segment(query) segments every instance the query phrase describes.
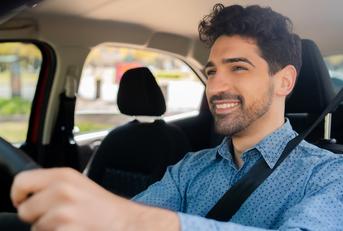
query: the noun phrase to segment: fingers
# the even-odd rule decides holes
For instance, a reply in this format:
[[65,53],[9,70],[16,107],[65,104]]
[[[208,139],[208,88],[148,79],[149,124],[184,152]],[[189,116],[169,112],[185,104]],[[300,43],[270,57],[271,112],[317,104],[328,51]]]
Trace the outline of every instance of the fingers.
[[12,185],[11,192],[11,198],[14,206],[17,207],[21,203],[31,194],[37,193],[43,189],[47,188],[51,184],[53,184],[62,180],[67,181],[71,179],[75,175],[75,171],[67,168],[56,168],[54,169],[41,169],[26,171],[20,173],[16,176]]
[[64,231],[84,231],[86,230],[82,227],[78,227],[80,226],[74,224],[70,224],[68,225],[59,226],[56,228],[54,227],[50,229],[49,227],[49,229],[45,229],[45,227],[41,229],[36,226],[35,225],[31,227],[31,231],[36,231],[47,230]]
[[114,195],[100,187],[95,183],[76,171],[69,169],[42,169],[29,171],[18,174],[14,181],[11,191],[12,200],[18,209],[19,218],[27,222],[33,224],[33,230],[108,230],[108,227],[118,227],[114,230],[123,230],[122,227],[126,227],[131,219],[136,207],[142,205],[137,205],[132,202]]
[[32,230],[80,230],[79,224],[75,223],[75,216],[77,216],[77,214],[70,208],[72,207],[64,206],[58,206],[60,207],[56,207],[45,214],[36,221],[32,226]]
[[44,190],[35,193],[30,197],[23,202],[18,206],[18,214],[21,219],[26,222],[30,223],[34,222],[45,213],[50,210],[62,204],[67,204],[72,203],[76,193],[74,187],[70,186],[70,185],[63,182],[60,182],[55,184]]

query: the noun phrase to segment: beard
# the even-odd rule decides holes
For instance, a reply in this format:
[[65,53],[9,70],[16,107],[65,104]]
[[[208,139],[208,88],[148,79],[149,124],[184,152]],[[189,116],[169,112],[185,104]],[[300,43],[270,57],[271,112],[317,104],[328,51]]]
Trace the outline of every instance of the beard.
[[[248,127],[255,121],[261,117],[267,112],[268,112],[272,102],[272,96],[274,88],[273,84],[270,84],[266,92],[258,99],[256,99],[248,105],[246,105],[246,101],[243,96],[237,95],[233,95],[229,93],[224,93],[213,96],[210,99],[210,107],[212,114],[214,117],[215,129],[218,134],[224,135],[230,137],[244,130]],[[214,100],[240,100],[239,108],[232,112],[227,115],[219,115],[215,113],[215,106],[213,103]]]

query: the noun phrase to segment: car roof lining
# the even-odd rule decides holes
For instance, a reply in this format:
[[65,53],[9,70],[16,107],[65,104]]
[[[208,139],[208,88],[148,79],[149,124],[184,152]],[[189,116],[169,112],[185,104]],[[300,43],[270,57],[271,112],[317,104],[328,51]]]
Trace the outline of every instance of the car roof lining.
[[[94,20],[124,22],[142,25],[154,32],[167,32],[177,34],[191,38],[197,38],[197,26],[201,18],[205,15],[209,13],[213,5],[219,1],[215,0],[209,0],[205,1],[191,0],[184,1],[180,0],[167,1],[145,0],[136,1],[134,0],[89,0],[85,1],[81,0],[51,0],[41,2],[39,6],[29,11],[35,15],[46,14],[55,15],[61,18],[68,16],[78,17],[83,20],[87,19]],[[306,0],[298,1],[294,0],[282,1],[258,0],[225,0],[221,2],[225,5],[236,4],[249,5],[256,4],[264,6],[270,6],[275,10],[287,16],[293,21],[295,30],[303,38],[309,38],[315,41],[319,46],[324,55],[338,53],[343,53],[343,48],[339,39],[343,37],[343,30],[340,28],[343,23],[343,17],[341,17],[341,10],[343,7],[343,2],[339,0],[321,1]],[[330,43],[327,42],[327,38],[330,38]]]

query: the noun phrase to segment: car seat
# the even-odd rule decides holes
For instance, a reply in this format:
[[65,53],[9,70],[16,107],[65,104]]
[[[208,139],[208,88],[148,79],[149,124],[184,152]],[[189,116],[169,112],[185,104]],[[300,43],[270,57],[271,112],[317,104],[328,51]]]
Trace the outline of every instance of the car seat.
[[[302,39],[302,66],[294,89],[286,102],[285,112],[295,130],[300,133],[309,127],[324,110],[335,96],[335,92],[327,67],[317,46],[312,40],[306,39]],[[312,131],[306,139],[310,142],[331,150],[335,152],[341,152],[342,150],[333,150],[327,145],[334,143],[334,139],[331,136],[331,114],[328,114],[325,119],[316,129]],[[339,149],[343,146],[336,145]]]
[[153,122],[141,122],[137,119],[119,127],[113,129],[103,140],[93,157],[88,167],[87,173],[88,177],[112,192],[125,197],[131,197],[147,188],[148,186],[162,177],[168,165],[174,164],[182,158],[184,154],[190,150],[190,145],[185,135],[180,128],[173,125],[168,124],[161,119],[156,119],[164,114],[166,110],[166,104],[162,92],[157,83],[153,75],[148,68],[142,67],[128,70],[123,76],[119,85],[117,100],[117,104],[121,113],[130,116],[148,116],[154,118]]

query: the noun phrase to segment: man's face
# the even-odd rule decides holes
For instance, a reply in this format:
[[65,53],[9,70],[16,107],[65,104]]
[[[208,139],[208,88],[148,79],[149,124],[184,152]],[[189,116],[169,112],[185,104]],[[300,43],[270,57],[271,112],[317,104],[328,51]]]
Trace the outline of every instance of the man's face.
[[208,62],[205,67],[205,71],[207,78],[206,94],[210,108],[215,120],[215,126],[218,133],[228,136],[232,136],[243,131],[256,122],[268,112],[273,100],[274,86],[269,71],[267,62],[260,56],[260,52],[254,40],[240,37],[241,36],[221,36],[216,40],[211,49]]

